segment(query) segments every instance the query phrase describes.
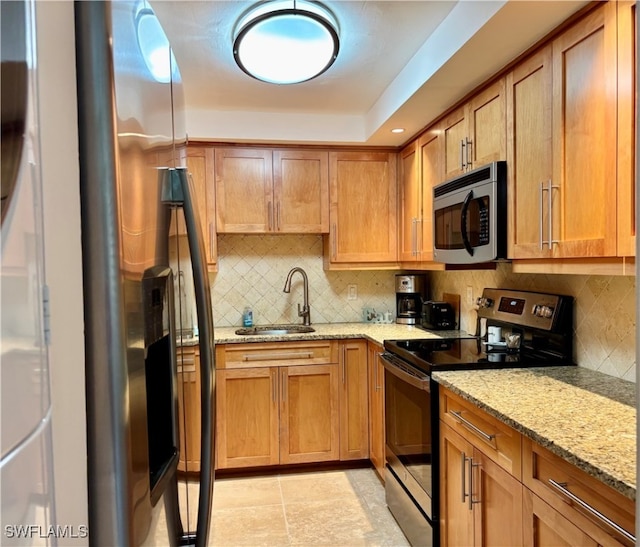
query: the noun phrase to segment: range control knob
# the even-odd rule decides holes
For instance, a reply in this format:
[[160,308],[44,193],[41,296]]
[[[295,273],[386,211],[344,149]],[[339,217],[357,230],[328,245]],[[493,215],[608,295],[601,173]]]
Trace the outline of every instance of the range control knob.
[[476,305],[480,308],[488,308],[492,307],[494,302],[493,299],[489,298],[482,297],[478,297],[476,301]]
[[550,306],[536,304],[533,305],[531,313],[535,316],[543,318],[551,318],[554,312],[554,308]]

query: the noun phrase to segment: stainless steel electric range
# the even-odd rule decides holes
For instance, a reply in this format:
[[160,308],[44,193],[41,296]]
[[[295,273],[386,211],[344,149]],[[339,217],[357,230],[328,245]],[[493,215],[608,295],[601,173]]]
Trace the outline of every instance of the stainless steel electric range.
[[486,288],[477,302],[477,336],[384,341],[385,352],[381,356],[385,371],[385,424],[387,471],[385,482],[387,504],[412,545],[439,546],[439,457],[438,384],[430,378],[433,371],[573,365],[573,297],[512,290]]

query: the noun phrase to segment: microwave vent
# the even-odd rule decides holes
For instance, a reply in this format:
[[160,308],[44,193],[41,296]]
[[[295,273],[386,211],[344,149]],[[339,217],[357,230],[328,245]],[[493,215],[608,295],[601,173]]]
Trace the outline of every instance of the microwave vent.
[[486,181],[492,180],[491,166],[487,166],[471,172],[466,175],[458,177],[455,179],[437,186],[434,189],[434,196],[438,197],[447,193],[461,189],[476,183]]

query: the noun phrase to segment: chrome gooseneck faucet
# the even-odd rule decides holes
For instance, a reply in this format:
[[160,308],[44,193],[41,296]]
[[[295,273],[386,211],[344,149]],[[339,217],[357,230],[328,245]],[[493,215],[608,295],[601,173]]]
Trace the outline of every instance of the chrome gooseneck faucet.
[[298,272],[303,276],[304,290],[304,303],[302,309],[298,302],[298,316],[303,318],[303,325],[308,326],[311,324],[310,319],[309,292],[308,294],[308,278],[306,273],[301,267],[294,267],[289,272],[287,276],[283,292],[290,293],[291,287],[291,280],[294,273]]

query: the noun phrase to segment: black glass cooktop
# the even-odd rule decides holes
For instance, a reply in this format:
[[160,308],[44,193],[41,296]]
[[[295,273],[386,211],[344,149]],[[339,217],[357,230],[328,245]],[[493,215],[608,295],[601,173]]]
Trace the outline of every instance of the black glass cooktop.
[[540,348],[523,347],[518,350],[507,350],[503,348],[494,349],[489,347],[479,338],[457,338],[450,339],[387,340],[384,344],[386,350],[400,357],[426,373],[439,370],[498,368],[549,366],[573,364],[556,353]]

